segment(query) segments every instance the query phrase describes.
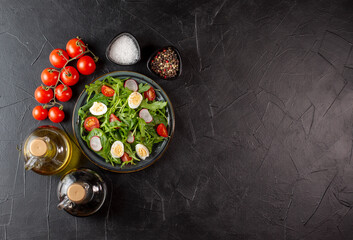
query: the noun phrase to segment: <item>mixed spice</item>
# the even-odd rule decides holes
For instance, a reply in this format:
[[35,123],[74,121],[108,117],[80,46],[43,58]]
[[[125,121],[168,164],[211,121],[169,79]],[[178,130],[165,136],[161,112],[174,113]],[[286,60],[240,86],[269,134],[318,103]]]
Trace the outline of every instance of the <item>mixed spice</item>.
[[156,74],[165,79],[172,78],[177,76],[179,71],[179,60],[176,52],[170,47],[167,48],[162,50],[158,52],[152,59],[150,64],[151,68]]

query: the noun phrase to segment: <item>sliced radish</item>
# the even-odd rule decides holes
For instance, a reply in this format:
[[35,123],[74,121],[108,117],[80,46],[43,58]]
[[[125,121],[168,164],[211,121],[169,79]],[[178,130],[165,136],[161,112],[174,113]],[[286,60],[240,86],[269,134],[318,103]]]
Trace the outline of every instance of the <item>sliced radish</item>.
[[124,87],[129,89],[130,90],[136,92],[134,91],[138,91],[138,85],[136,81],[132,79],[129,79],[125,81],[124,86]]
[[126,141],[131,144],[132,143],[134,142],[135,138],[132,132],[129,132],[127,138],[127,140]]
[[90,146],[92,149],[93,150],[97,152],[101,150],[102,148],[102,146],[101,141],[99,136],[93,136],[90,140]]
[[139,116],[140,118],[144,119],[146,123],[148,123],[152,122],[153,118],[149,112],[148,109],[142,109],[141,111],[140,109]]

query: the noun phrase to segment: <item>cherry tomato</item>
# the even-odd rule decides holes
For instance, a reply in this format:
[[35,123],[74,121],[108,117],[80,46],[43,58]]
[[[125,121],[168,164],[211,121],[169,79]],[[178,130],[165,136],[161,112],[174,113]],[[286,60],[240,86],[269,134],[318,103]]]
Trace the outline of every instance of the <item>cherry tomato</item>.
[[77,68],[80,73],[84,75],[88,75],[92,74],[95,70],[96,69],[96,65],[92,57],[88,56],[82,56],[77,62]]
[[35,91],[34,95],[36,100],[40,103],[44,104],[50,102],[50,101],[53,97],[53,93],[52,89],[45,90],[42,86],[39,86]]
[[132,160],[132,156],[131,158],[125,151],[123,155],[121,158],[122,161],[124,162],[128,162]]
[[111,113],[109,120],[109,122],[117,121],[121,122],[121,121],[116,115],[112,114]]
[[163,123],[162,123],[158,125],[157,128],[157,134],[160,136],[164,137],[168,137],[168,133],[166,127]]
[[[66,50],[68,54],[71,58],[73,58],[83,53],[86,49],[85,45],[83,41],[77,38],[72,38],[74,39],[69,40],[66,46]],[[83,56],[82,54],[79,58]]]
[[49,58],[50,62],[54,67],[61,68],[66,64],[67,60],[69,60],[69,56],[68,56],[67,52],[62,49],[54,49],[50,54]]
[[108,97],[110,97],[114,96],[115,92],[115,90],[105,85],[103,85],[101,89],[101,91],[103,94],[104,95]]
[[60,77],[64,84],[70,86],[72,86],[76,84],[79,80],[79,74],[77,70],[74,67],[70,66],[66,66],[61,72],[61,73]]
[[53,68],[47,68],[43,70],[41,74],[41,79],[44,84],[48,86],[52,86],[56,84],[58,79],[59,71]]
[[43,108],[42,106],[37,106],[33,108],[32,114],[34,118],[34,119],[39,120],[43,120],[47,118],[48,114],[48,110]]
[[62,83],[55,88],[55,95],[58,100],[62,102],[65,102],[70,100],[72,96],[72,89],[68,86],[66,86],[66,90],[64,91],[65,86]]
[[99,121],[96,117],[92,116],[87,118],[86,118],[84,122],[84,126],[87,131],[90,131],[94,129],[95,128],[99,128],[100,126]]
[[[117,121],[121,122],[121,120],[116,116],[117,115],[111,114],[109,118],[109,122],[112,122]],[[116,127],[116,129],[119,129],[119,127]]]
[[64,111],[61,110],[57,107],[52,107],[49,111],[49,115],[48,113],[49,118],[52,122],[57,123],[62,122],[65,117]]
[[150,101],[152,101],[156,98],[156,94],[154,89],[152,88],[154,87],[150,87],[147,91],[144,92],[144,97]]

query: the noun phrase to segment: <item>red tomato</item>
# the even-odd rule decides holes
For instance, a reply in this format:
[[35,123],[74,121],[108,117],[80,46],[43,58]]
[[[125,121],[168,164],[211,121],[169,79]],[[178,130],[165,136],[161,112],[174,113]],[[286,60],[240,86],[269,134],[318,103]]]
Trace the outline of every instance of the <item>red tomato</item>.
[[39,86],[35,91],[34,95],[36,100],[40,103],[44,104],[50,102],[50,101],[53,97],[53,93],[52,89],[45,90],[42,86]]
[[123,162],[127,162],[132,160],[132,156],[131,158],[125,151],[123,155],[121,158],[121,159]]
[[50,62],[54,67],[61,68],[66,64],[67,60],[69,60],[69,57],[67,53],[62,49],[54,49],[50,54],[49,58]]
[[121,122],[121,121],[116,115],[112,114],[111,113],[109,120],[109,122],[117,121]]
[[164,137],[168,137],[168,133],[166,127],[163,123],[162,123],[158,125],[157,128],[157,134],[160,136]]
[[62,122],[65,117],[64,111],[61,110],[57,107],[52,107],[49,111],[49,115],[48,113],[49,118],[52,122],[57,123]]
[[82,53],[87,50],[86,49],[85,45],[83,41],[77,38],[72,38],[74,39],[69,40],[66,46],[66,50],[68,54],[71,58],[73,58],[77,56],[79,56],[79,58],[83,56]]
[[104,95],[108,97],[110,97],[114,96],[115,92],[115,90],[105,85],[103,85],[101,89],[101,91],[103,94]]
[[34,108],[32,112],[32,116],[33,114],[34,119],[39,120],[43,120],[47,118],[48,114],[48,110],[43,108],[42,106],[38,106],[34,107]]
[[88,75],[92,74],[95,70],[96,69],[96,65],[92,57],[88,56],[82,56],[77,62],[77,68],[80,73],[84,75]]
[[94,129],[95,128],[99,128],[100,126],[99,121],[96,117],[92,116],[87,118],[86,118],[84,122],[84,126],[87,131],[90,131]]
[[154,89],[152,88],[154,87],[150,87],[149,90],[145,91],[144,93],[144,97],[150,101],[152,101],[156,98],[156,94]]
[[66,66],[61,72],[61,73],[60,77],[64,84],[70,86],[72,86],[76,84],[79,80],[79,74],[77,70],[74,67],[70,66]]
[[72,89],[68,86],[66,86],[66,90],[64,91],[65,86],[62,83],[55,88],[55,95],[58,100],[62,102],[65,102],[70,100],[72,96]]
[[43,70],[41,74],[41,79],[44,84],[48,86],[52,86],[56,84],[58,79],[59,71],[53,68],[47,68]]

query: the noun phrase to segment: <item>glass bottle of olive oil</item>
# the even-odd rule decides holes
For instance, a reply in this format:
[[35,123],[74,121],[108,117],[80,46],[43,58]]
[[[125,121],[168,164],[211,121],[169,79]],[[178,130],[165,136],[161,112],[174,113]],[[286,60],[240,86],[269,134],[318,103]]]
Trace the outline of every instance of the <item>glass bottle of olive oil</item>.
[[80,169],[74,169],[65,174],[62,178],[58,185],[57,192],[58,197],[60,202],[57,207],[61,210],[62,209],[74,216],[88,216],[93,214],[99,210],[105,201],[107,189],[106,185],[103,179],[95,172],[89,169],[82,168]]
[[64,131],[60,129],[53,126],[41,126],[34,130],[28,137],[25,141],[23,150],[25,158],[25,170],[32,170],[38,174],[47,175],[51,175],[56,174],[63,170],[69,163],[72,155],[72,144],[69,138]]

